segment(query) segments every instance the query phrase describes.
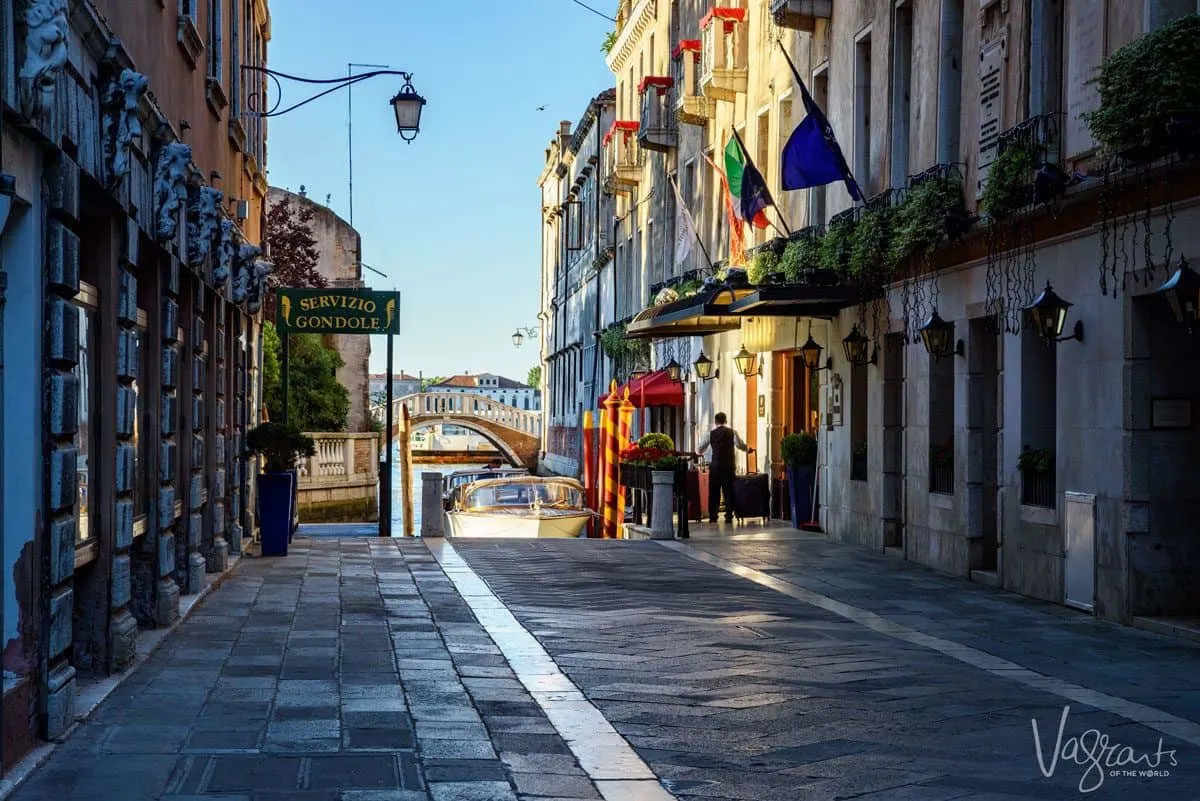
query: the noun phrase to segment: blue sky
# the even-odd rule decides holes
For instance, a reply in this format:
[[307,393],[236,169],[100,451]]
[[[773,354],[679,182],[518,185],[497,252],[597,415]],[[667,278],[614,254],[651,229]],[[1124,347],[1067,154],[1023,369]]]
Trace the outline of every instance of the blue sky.
[[[614,83],[599,47],[613,24],[567,0],[535,0],[434,2],[427,0],[287,0],[272,4],[273,29],[268,55],[270,68],[307,77],[326,78],[346,74],[348,62],[380,64],[412,72],[414,88],[427,99],[420,133],[411,145],[399,139],[388,100],[402,85],[401,77],[380,76],[354,86],[354,221],[363,238],[363,261],[389,275],[386,279],[364,270],[369,286],[402,292],[402,332],[396,343],[395,370],[428,375],[490,371],[522,380],[538,359],[536,343],[515,350],[510,339],[514,328],[538,324],[540,198],[535,181],[544,163],[544,149],[561,119],[578,120],[591,97]],[[310,197],[348,217],[346,89],[269,122],[268,163],[270,183],[296,191],[304,184]],[[385,338],[372,340],[371,370],[382,371],[386,364]],[[310,86],[284,83],[285,104],[307,97]],[[588,3],[610,15],[608,0]]]

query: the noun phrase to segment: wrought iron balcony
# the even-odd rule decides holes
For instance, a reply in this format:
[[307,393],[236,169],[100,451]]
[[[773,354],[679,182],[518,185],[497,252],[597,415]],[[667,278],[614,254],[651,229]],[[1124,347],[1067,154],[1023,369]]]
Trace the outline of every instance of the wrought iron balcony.
[[677,129],[675,117],[672,111],[673,78],[665,76],[646,76],[638,88],[642,99],[640,125],[637,138],[639,146],[644,149],[660,152],[668,152],[677,146]]
[[770,0],[770,10],[775,24],[787,28],[813,33],[818,19],[832,20],[833,0]]
[[748,68],[748,57],[746,12],[744,8],[716,7],[709,11],[701,21],[701,53],[700,88],[706,97],[716,100],[735,102],[737,94],[747,92]]

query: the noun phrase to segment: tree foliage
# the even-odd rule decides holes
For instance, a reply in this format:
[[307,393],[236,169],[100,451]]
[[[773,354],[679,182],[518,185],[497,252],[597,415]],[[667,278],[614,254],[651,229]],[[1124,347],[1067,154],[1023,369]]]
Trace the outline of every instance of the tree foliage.
[[[336,370],[345,364],[337,351],[325,345],[320,334],[289,334],[289,395],[288,422],[303,431],[314,432],[336,432],[345,430],[350,405],[349,392],[336,378]],[[283,390],[281,384],[281,340],[269,321],[264,328],[264,398],[271,421],[283,421]]]
[[290,198],[286,197],[268,208],[265,233],[265,239],[269,246],[270,260],[275,267],[268,278],[269,290],[264,301],[265,319],[274,321],[275,317],[275,291],[280,287],[305,288],[322,288],[328,286],[328,280],[318,272],[319,253],[312,227],[315,210],[310,204],[302,203],[294,207]]
[[541,389],[541,365],[535,365],[529,369],[526,379],[526,384],[536,389]]

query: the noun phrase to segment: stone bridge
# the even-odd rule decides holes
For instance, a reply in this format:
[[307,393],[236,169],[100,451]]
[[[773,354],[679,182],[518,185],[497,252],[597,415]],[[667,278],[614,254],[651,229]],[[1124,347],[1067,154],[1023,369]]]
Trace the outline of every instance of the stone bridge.
[[[473,431],[486,439],[515,466],[525,466],[531,470],[536,469],[541,442],[541,412],[519,409],[481,395],[466,393],[428,392],[409,395],[393,400],[393,432],[394,436],[408,435],[422,428],[438,424],[452,424]],[[403,432],[402,407],[407,408],[409,415],[408,432]],[[375,407],[381,419],[383,408]]]

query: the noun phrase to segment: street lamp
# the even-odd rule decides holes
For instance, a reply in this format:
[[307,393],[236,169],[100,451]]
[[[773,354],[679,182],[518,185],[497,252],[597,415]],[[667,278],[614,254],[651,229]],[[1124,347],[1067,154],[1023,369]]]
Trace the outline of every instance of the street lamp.
[[719,377],[719,369],[714,373],[713,363],[702,351],[700,355],[693,364],[693,368],[697,377],[705,382],[715,377]]
[[1200,275],[1188,265],[1186,259],[1181,258],[1179,269],[1155,292],[1165,297],[1177,322],[1188,326],[1190,332],[1200,320]]
[[512,335],[512,340],[515,348],[519,348],[522,346],[525,338],[537,335],[538,331],[538,327],[518,327]]
[[940,317],[938,312],[935,308],[930,317],[922,327],[918,330],[927,351],[932,358],[939,359],[953,355],[965,355],[965,344],[960,339],[956,345],[954,339],[954,325]]
[[411,84],[410,79],[406,79],[404,86],[390,101],[394,111],[399,135],[407,142],[411,142],[420,131],[420,120],[423,108],[427,101],[415,91]]
[[1047,344],[1075,339],[1083,342],[1083,321],[1076,321],[1072,335],[1063,337],[1062,333],[1064,329],[1067,310],[1073,305],[1060,297],[1054,291],[1048,281],[1046,288],[1026,310],[1030,313],[1035,327]]

